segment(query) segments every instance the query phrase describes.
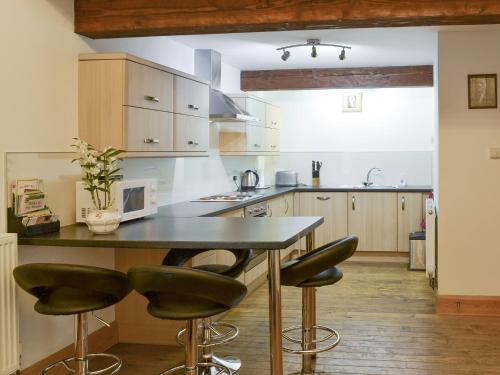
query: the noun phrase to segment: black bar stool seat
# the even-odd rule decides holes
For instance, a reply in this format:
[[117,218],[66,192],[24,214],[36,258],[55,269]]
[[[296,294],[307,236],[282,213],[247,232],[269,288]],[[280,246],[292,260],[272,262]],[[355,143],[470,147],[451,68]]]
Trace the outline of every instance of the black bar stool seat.
[[247,291],[246,286],[230,277],[202,270],[181,267],[159,266],[132,267],[127,274],[135,290],[147,298],[149,302],[148,311],[151,315],[162,319],[187,320],[185,335],[185,343],[186,361],[185,365],[164,371],[162,375],[168,374],[185,368],[185,374],[197,374],[199,369],[215,368],[220,375],[231,375],[231,370],[223,365],[197,361],[198,348],[197,341],[198,320],[227,311],[238,304],[245,296]]
[[[37,298],[34,308],[38,313],[46,315],[75,315],[76,323],[75,356],[55,363],[42,370],[42,375],[56,367],[62,365],[69,371],[78,375],[99,374],[108,371],[112,374],[118,371],[122,365],[122,361],[116,356],[101,353],[95,354],[88,354],[87,342],[88,330],[88,322],[87,313],[102,309],[114,305],[120,301],[131,291],[131,287],[125,274],[117,271],[96,267],[66,264],[40,263],[20,265],[14,269],[13,274],[17,284],[24,290]],[[102,357],[111,359],[115,362],[107,368],[89,372],[88,365],[88,360],[93,357]],[[69,362],[76,362],[76,370],[71,369]],[[98,317],[98,320],[109,326],[110,325]]]
[[[221,357],[213,353],[214,346],[226,344],[234,340],[239,334],[239,330],[237,326],[222,321],[212,322],[211,317],[203,318],[198,345],[202,350],[205,363],[214,363],[227,367],[234,373],[240,369],[241,365],[241,360],[234,356],[229,356]],[[243,272],[248,265],[252,257],[253,251],[249,249],[247,250],[229,250],[224,250],[232,253],[235,257],[234,263],[230,265],[214,264],[207,264],[191,267],[194,269],[202,270],[215,273],[233,278],[238,278]],[[210,251],[205,249],[188,250],[184,249],[172,249],[165,257],[163,261],[163,265],[170,266],[183,266],[195,256]],[[177,334],[177,341],[182,345],[185,331],[184,329]],[[215,369],[206,368],[203,372],[207,374],[216,373]],[[217,315],[213,313],[211,316]]]
[[[282,285],[302,288],[302,325],[290,327],[283,330],[283,337],[290,342],[300,345],[300,350],[284,346],[283,351],[302,355],[303,368],[302,374],[313,374],[312,363],[314,356],[318,353],[333,349],[340,341],[340,336],[337,331],[325,326],[316,325],[314,313],[315,309],[314,288],[335,284],[342,279],[344,273],[336,266],[353,255],[357,247],[358,241],[357,237],[350,236],[332,242],[307,253],[281,265],[281,281]],[[300,331],[300,338],[295,338],[288,334],[294,331]],[[316,338],[317,331],[327,332],[323,338]],[[316,344],[330,342],[320,347]]]

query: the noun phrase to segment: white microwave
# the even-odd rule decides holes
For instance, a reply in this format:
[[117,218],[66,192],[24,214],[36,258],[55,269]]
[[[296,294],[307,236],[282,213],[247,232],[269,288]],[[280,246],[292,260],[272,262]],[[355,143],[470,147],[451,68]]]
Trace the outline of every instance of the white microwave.
[[[115,182],[112,186],[112,196],[114,200],[112,208],[117,209],[120,213],[122,222],[145,217],[158,212],[157,201],[157,196],[158,184],[156,179],[129,179]],[[87,216],[94,207],[91,196],[89,191],[84,190],[84,181],[78,181],[76,184],[76,222],[81,223],[85,222]]]

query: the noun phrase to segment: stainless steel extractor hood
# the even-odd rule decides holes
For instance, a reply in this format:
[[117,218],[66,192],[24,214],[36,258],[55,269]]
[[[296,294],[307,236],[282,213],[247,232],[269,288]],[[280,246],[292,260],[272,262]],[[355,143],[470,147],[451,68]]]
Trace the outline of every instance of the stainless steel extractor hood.
[[210,81],[209,113],[209,117],[212,122],[234,122],[259,121],[259,119],[252,116],[240,107],[229,97],[220,91],[221,79],[221,56],[219,52],[208,49],[197,49],[195,52],[195,75]]

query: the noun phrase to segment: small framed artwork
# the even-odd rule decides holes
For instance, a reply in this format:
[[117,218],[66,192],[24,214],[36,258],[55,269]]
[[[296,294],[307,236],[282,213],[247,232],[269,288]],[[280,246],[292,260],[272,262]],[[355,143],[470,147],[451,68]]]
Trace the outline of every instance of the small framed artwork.
[[343,96],[343,112],[361,112],[362,110],[362,93],[354,93],[352,94],[348,94]]
[[474,75],[468,75],[468,99],[469,109],[480,109],[497,108],[497,74],[476,74]]

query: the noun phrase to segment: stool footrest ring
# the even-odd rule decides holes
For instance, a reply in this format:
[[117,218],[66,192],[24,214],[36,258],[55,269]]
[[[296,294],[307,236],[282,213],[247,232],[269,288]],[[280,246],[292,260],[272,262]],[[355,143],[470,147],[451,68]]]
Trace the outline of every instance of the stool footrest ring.
[[[315,325],[311,328],[317,331],[321,331],[326,332],[325,336],[321,338],[313,340],[311,344],[316,344],[325,342],[329,340],[334,339],[331,343],[314,349],[304,350],[306,349],[294,349],[284,346],[282,347],[283,351],[293,354],[315,354],[327,351],[332,349],[338,345],[340,341],[340,337],[339,333],[331,328],[324,326],[319,325]],[[287,328],[282,331],[282,337],[287,340],[294,343],[302,345],[303,344],[302,340],[291,337],[286,333],[296,331],[302,331],[302,326],[293,326],[288,328]]]
[[[200,368],[208,367],[217,368],[220,370],[214,375],[232,375],[232,373],[230,369],[222,365],[210,363],[197,363],[197,368],[202,367]],[[160,375],[164,375],[171,374],[180,370],[181,370],[185,369],[186,365],[182,365],[169,369],[159,374]]]
[[[198,341],[198,347],[203,348],[226,344],[234,340],[239,334],[239,328],[235,325],[223,322],[215,322],[208,325],[212,333],[210,343],[203,344],[203,324],[200,325]],[[185,329],[183,329],[178,332],[176,340],[178,344],[184,346],[184,339]],[[226,328],[223,330],[219,329],[221,328]]]
[[[99,375],[104,373],[108,373],[108,375],[114,374],[121,369],[123,363],[121,359],[116,356],[111,354],[99,353],[95,353],[91,354],[88,354],[86,360],[94,358],[108,358],[114,360],[112,364],[104,368],[93,371],[88,371],[88,375]],[[77,371],[70,367],[70,363],[78,361],[77,357],[70,357],[54,363],[50,365],[41,371],[39,375],[43,375],[55,368],[59,366],[64,366],[67,371],[71,373],[75,373]]]

